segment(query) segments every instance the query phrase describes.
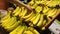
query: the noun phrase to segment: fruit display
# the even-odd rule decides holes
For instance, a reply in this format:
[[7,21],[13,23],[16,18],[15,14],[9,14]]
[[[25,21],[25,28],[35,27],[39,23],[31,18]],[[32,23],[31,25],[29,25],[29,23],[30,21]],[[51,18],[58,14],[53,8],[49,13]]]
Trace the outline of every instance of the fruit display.
[[[33,9],[32,12],[29,11],[25,8],[24,7],[17,6],[16,9],[14,9],[13,11],[10,11],[9,9],[7,15],[3,17],[1,20],[2,23],[1,23],[1,26],[10,33],[9,34],[40,34],[34,27],[38,27],[39,29],[42,28],[43,26],[51,20],[52,20],[52,18],[54,18],[56,14],[60,11],[60,8],[59,8],[60,3],[59,0],[55,0],[53,1],[53,0],[32,0],[26,4],[29,5]],[[25,24],[27,23],[28,25]],[[28,26],[28,25],[30,25]]]

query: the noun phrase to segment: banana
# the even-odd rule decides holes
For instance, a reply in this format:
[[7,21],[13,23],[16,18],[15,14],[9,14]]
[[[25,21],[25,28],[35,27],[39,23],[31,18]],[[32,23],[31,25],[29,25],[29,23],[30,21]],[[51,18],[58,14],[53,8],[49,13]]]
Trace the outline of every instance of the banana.
[[50,15],[51,17],[55,15],[57,13],[57,9],[54,10],[56,11],[53,11]]
[[23,18],[27,13],[27,9],[26,8],[23,12],[21,17]]
[[14,24],[17,20],[16,21],[16,17],[12,17],[11,21],[10,22],[5,24],[6,26],[10,26]]
[[41,12],[42,10],[42,6],[37,6],[35,10],[37,12]]
[[43,25],[43,21],[44,17],[43,19],[44,15],[42,13],[39,21],[37,25],[39,27],[41,27]]
[[35,9],[38,5],[36,3],[30,8]]
[[60,3],[57,1],[50,1],[45,4],[50,7],[54,7]]
[[45,6],[48,1],[44,1],[46,0],[43,1],[39,1],[39,4],[44,4]]
[[52,16],[53,18],[57,15],[56,14],[60,13],[60,7],[59,9],[57,9],[56,13]]
[[34,0],[32,0],[27,4],[30,6],[32,6],[34,4]]
[[17,34],[17,33],[22,27],[20,24],[18,27],[9,33],[10,34]]
[[52,19],[48,17],[47,16],[47,20],[50,21]]
[[38,14],[36,18],[35,19],[34,21],[33,19],[33,24],[36,25],[40,18],[40,14]]
[[31,12],[29,15],[22,17],[25,19],[29,18],[29,17],[35,13]]
[[11,18],[9,18],[0,22],[2,22],[2,27],[4,27],[7,22],[8,24],[11,20]]
[[34,34],[40,34],[37,30],[31,27],[27,28]]
[[13,17],[9,18],[7,21],[3,22],[2,21],[2,26],[6,27],[6,26],[10,25],[15,18]]
[[23,34],[33,34],[33,32],[32,32],[28,30],[26,32],[25,30]]
[[21,14],[18,15],[21,16],[22,16],[24,12],[24,7],[20,8],[22,9]]
[[15,12],[13,16],[19,16],[17,15],[21,14],[21,8],[18,8],[20,9],[16,11],[16,14]]
[[35,14],[34,14],[32,15],[30,15],[32,16],[28,18],[24,21],[31,21],[29,20],[35,16]]
[[10,17],[9,15],[7,19],[4,19],[5,17],[1,19],[1,22],[5,22],[9,20],[10,18]]
[[45,25],[47,21],[46,18],[43,22],[43,25]]
[[35,1],[36,4],[40,4],[40,1]]
[[23,33],[26,28],[24,25],[18,32],[17,34],[23,34]]
[[51,9],[47,16],[51,16],[51,15],[55,10],[56,9]]
[[13,13],[17,13],[15,12],[19,11],[20,7],[18,5],[15,10],[14,9]]
[[46,5],[46,7],[44,7],[43,13],[46,14],[50,9],[50,7],[49,9]]
[[16,22],[13,24],[14,25],[3,27],[6,29],[8,30],[6,31],[11,31],[17,27],[20,23],[20,21]]
[[38,15],[38,13],[36,13],[34,17],[29,20],[32,22],[33,22]]

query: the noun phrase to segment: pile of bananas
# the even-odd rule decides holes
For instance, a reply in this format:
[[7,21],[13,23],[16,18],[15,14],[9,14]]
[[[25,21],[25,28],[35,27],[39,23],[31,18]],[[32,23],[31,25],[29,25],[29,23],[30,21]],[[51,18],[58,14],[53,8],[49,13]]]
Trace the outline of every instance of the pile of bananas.
[[[35,29],[33,27],[35,26],[39,27],[40,29],[42,27],[53,18],[55,17],[55,16],[60,10],[59,5],[60,7],[60,1],[59,3],[60,0],[32,0],[28,3],[26,4],[28,5],[33,9],[32,12],[29,11],[23,7],[19,7],[18,5],[14,11],[9,11],[8,9],[8,14],[4,17],[2,18],[1,22],[2,22],[1,26],[5,29],[11,33],[8,34],[39,34],[39,32]],[[30,25],[29,27],[24,24],[24,22],[28,23],[28,25]],[[32,26],[33,26],[32,28],[31,26]]]
[[40,34],[38,31],[31,27],[28,27],[28,28],[25,26],[18,26],[16,29],[9,33],[10,34]]
[[1,23],[2,21],[1,26],[8,32],[10,33],[8,34],[40,34],[37,30],[32,27],[28,27],[25,23],[22,23],[22,19],[20,18],[19,20],[17,16],[16,18],[14,15],[11,15],[11,11],[8,11],[8,14],[4,17],[2,18]]

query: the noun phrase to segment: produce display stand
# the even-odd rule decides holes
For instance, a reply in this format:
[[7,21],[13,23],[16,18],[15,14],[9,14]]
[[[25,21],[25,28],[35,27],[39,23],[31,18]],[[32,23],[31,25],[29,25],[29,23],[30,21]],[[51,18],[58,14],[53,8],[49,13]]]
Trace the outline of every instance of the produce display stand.
[[[32,8],[31,8],[28,6],[19,1],[15,0],[7,0],[5,1],[9,2],[13,4],[17,4],[16,5],[24,7],[30,11],[32,12]],[[56,13],[56,14],[54,18],[53,18],[41,28],[40,29],[44,28],[47,29],[48,29],[49,26],[53,23],[56,18],[58,18],[58,17],[60,14],[60,12]],[[2,30],[1,27],[0,30]],[[3,31],[2,33],[4,33]],[[42,30],[41,29],[41,31],[42,31]]]

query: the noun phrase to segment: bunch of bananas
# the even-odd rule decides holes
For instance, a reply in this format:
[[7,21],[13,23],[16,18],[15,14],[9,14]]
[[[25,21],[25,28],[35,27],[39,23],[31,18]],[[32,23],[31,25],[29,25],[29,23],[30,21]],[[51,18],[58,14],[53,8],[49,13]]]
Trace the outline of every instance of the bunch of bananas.
[[[22,34],[23,33],[23,34],[39,34],[40,33],[33,28],[34,26],[36,26],[40,28],[42,27],[53,18],[55,17],[55,15],[60,11],[60,8],[56,6],[59,5],[60,6],[60,2],[59,2],[60,0],[32,0],[29,3],[26,4],[29,5],[33,9],[32,12],[30,12],[28,10],[23,7],[19,7],[18,5],[15,10],[12,12],[11,11],[8,11],[8,14],[5,17],[2,18],[1,22],[3,23],[1,24],[3,28],[6,29],[7,31],[12,31],[9,34]],[[23,24],[23,22],[28,22],[28,25],[30,25],[28,28],[26,25],[22,25]],[[33,26],[33,27],[30,27],[30,26]],[[19,16],[17,17],[17,16]],[[28,22],[29,21],[29,22]],[[22,23],[22,24],[21,24]]]
[[22,25],[19,26],[15,29],[8,34],[39,34],[39,32],[35,29],[31,27],[21,26]]
[[[13,11],[13,15],[15,16],[19,16],[21,18],[26,19],[24,20],[25,22],[30,21],[29,25],[34,26],[42,27],[44,25],[48,22],[53,18],[55,17],[56,13],[58,13],[60,10],[60,8],[58,8],[55,6],[60,4],[59,3],[57,4],[55,3],[60,1],[55,0],[53,0],[57,2],[53,2],[52,0],[49,1],[45,0],[32,0],[28,3],[26,4],[28,5],[33,9],[32,12],[28,12],[28,10],[23,7],[16,6],[18,7]],[[50,2],[51,2],[51,3],[50,4]]]
[[20,20],[17,20],[17,18],[13,16],[11,16],[11,12],[7,12],[9,13],[3,18],[2,18],[1,22],[2,22],[1,26],[2,24],[2,28],[3,26],[5,30],[6,28],[7,31],[11,31],[17,27],[21,22]]

